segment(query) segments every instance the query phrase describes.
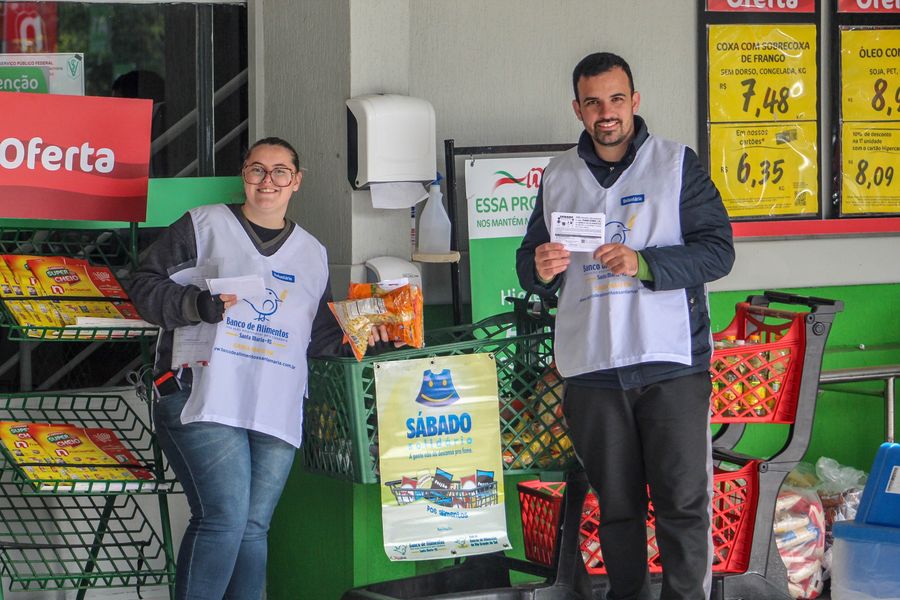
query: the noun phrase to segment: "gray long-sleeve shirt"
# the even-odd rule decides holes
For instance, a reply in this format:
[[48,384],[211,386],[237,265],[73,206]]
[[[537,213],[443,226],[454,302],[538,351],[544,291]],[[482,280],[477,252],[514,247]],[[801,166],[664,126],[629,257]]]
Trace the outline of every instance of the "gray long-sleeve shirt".
[[[161,327],[157,348],[156,371],[167,370],[171,364],[171,356],[174,328],[196,324],[201,321],[197,308],[197,300],[201,290],[194,285],[181,286],[170,279],[170,273],[196,264],[197,248],[193,224],[190,214],[186,213],[161,233],[160,237],[141,255],[139,267],[129,286],[129,295],[143,319]],[[341,356],[346,354],[341,347],[342,332],[328,306],[332,296],[329,282],[321,298],[312,328],[311,341],[307,352],[308,356]],[[229,205],[232,210],[261,256],[272,256],[283,244],[296,226],[290,220],[282,230],[267,230],[254,225],[245,218],[239,205]]]

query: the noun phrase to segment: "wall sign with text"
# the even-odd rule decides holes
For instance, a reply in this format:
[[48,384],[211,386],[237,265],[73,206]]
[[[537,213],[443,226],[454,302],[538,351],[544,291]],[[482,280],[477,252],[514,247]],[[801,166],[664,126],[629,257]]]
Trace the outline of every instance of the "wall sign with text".
[[744,12],[753,13],[815,13],[815,0],[707,0],[706,5],[707,12],[715,12],[738,13]]
[[377,399],[384,550],[391,561],[438,559],[503,551],[510,548],[506,526],[500,435],[496,363],[492,354],[476,354],[381,362],[375,365],[375,382]]
[[815,164],[817,152],[817,128],[814,122],[791,122],[780,124],[714,124],[710,126],[710,147],[712,152],[711,163],[719,166],[710,173],[713,180],[726,202],[732,217],[813,213],[817,211],[818,185]]
[[0,197],[0,218],[126,221],[144,221],[146,214],[150,136],[151,100],[108,98],[0,92]]
[[465,161],[465,176],[468,210],[468,224],[473,322],[493,315],[513,310],[506,297],[525,297],[525,292],[520,288],[515,266],[516,251],[520,245],[536,201],[543,171],[552,157],[529,157],[482,158]]
[[708,87],[708,124],[710,171],[731,218],[818,214],[819,209],[818,194],[817,93],[816,26],[809,24],[707,25]]
[[841,95],[840,100],[841,122],[841,213],[850,215],[872,213],[900,213],[900,28],[858,28],[840,29],[841,65]]

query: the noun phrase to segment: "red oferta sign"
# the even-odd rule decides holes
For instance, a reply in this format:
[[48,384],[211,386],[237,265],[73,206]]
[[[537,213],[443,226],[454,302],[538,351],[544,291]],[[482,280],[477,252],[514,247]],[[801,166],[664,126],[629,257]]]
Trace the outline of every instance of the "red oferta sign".
[[851,13],[891,13],[900,14],[900,0],[838,0],[838,12]]
[[707,12],[758,12],[781,13],[815,13],[815,0],[707,0]]
[[128,221],[145,221],[150,146],[151,100],[89,97],[0,92],[0,197],[0,217],[13,218]]

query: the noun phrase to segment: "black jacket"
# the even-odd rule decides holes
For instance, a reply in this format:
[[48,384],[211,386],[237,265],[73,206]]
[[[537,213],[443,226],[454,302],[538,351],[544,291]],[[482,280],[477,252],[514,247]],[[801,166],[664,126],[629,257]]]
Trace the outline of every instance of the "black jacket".
[[[709,369],[711,354],[710,326],[705,285],[730,273],[735,257],[730,223],[720,195],[693,150],[685,147],[680,200],[680,217],[684,246],[650,247],[639,250],[653,276],[652,281],[642,281],[644,286],[653,291],[685,289],[690,313],[692,365],[663,362],[643,363],[620,368],[593,372],[570,378],[572,382],[606,388],[631,389]],[[517,275],[524,291],[551,298],[558,292],[564,273],[559,275],[549,285],[544,285],[535,278],[534,249],[551,239],[544,220],[541,188],[522,243],[517,253]],[[596,155],[591,138],[583,131],[578,144],[578,153],[601,186],[609,189],[633,163],[637,150],[649,136],[644,120],[635,115],[635,137],[622,160],[616,163],[608,163]]]

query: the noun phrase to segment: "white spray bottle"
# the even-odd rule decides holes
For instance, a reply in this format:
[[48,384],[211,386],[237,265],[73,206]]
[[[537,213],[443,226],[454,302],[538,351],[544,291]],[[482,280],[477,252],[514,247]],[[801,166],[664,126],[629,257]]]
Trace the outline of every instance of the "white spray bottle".
[[443,178],[439,172],[436,179],[430,184],[429,195],[421,214],[417,234],[418,252],[425,254],[441,254],[450,252],[450,239],[451,227],[450,220],[443,204],[440,182]]

